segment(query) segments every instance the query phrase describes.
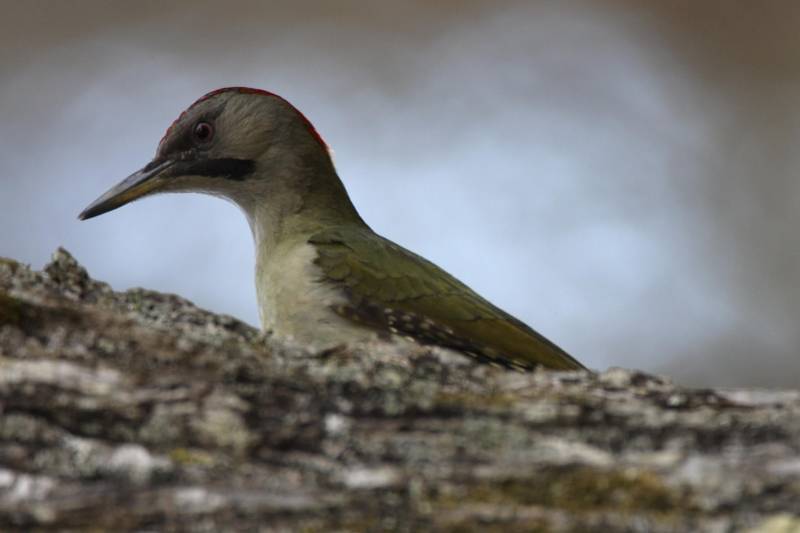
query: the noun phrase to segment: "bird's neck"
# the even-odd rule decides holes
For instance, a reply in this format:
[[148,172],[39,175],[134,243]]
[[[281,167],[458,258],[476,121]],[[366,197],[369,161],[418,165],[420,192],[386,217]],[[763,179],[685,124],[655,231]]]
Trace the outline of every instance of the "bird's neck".
[[279,171],[270,175],[242,201],[238,202],[247,216],[253,235],[259,259],[270,255],[282,245],[300,241],[321,230],[335,226],[359,225],[366,226],[353,205],[331,162],[327,160],[311,165],[283,165]]

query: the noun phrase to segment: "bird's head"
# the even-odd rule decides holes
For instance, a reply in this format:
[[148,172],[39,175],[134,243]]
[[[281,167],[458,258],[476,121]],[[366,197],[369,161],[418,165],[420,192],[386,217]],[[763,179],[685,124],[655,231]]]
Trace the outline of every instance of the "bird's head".
[[242,87],[218,89],[203,96],[182,113],[168,129],[158,146],[156,154],[152,161],[101,196],[78,216],[83,220],[103,214],[145,196],[161,192],[202,192],[225,197],[244,207],[256,197],[275,192],[309,189],[310,175],[323,179],[328,174],[335,176],[327,146],[309,121],[287,101],[273,93]]

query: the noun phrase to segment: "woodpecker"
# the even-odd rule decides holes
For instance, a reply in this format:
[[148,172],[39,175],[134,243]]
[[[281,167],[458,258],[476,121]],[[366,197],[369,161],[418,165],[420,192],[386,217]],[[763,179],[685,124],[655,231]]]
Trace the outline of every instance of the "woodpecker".
[[356,211],[334,167],[328,147],[310,121],[288,101],[271,92],[243,87],[230,87],[213,91],[198,99],[171,124],[159,144],[154,159],[93,202],[78,217],[83,220],[106,213],[142,197],[163,192],[201,192],[229,199],[241,208],[250,224],[256,247],[256,288],[262,327],[280,341],[290,341],[323,349],[380,339],[438,346],[460,352],[483,362],[525,371],[540,367],[559,370],[584,369],[578,361],[518,319],[495,306],[436,265],[372,231]]

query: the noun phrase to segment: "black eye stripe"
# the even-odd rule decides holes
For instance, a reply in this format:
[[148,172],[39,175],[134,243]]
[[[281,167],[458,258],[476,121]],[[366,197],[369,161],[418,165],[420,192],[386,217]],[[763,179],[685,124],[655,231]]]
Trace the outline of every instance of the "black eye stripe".
[[238,181],[243,181],[255,168],[255,162],[251,160],[228,158],[219,158],[217,159],[209,159],[189,160],[181,161],[173,166],[170,172],[173,176],[190,175],[230,179]]

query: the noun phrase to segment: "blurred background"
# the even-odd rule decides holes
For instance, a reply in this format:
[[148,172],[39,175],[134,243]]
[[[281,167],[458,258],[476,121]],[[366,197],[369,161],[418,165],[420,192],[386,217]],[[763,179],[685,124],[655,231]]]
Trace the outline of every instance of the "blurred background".
[[82,224],[75,216],[100,193],[149,161],[167,125],[200,95],[219,86],[248,85],[280,93],[302,110],[334,149],[338,169],[362,215],[376,231],[440,264],[493,302],[532,325],[591,367],[630,366],[665,374],[687,385],[795,387],[800,373],[800,179],[800,3],[672,0],[565,1],[253,2],[0,1],[0,253],[42,268],[57,245],[67,247],[95,276],[120,290],[136,286],[181,294],[200,305],[257,324],[251,235],[242,215],[228,203],[198,195],[158,196]]

